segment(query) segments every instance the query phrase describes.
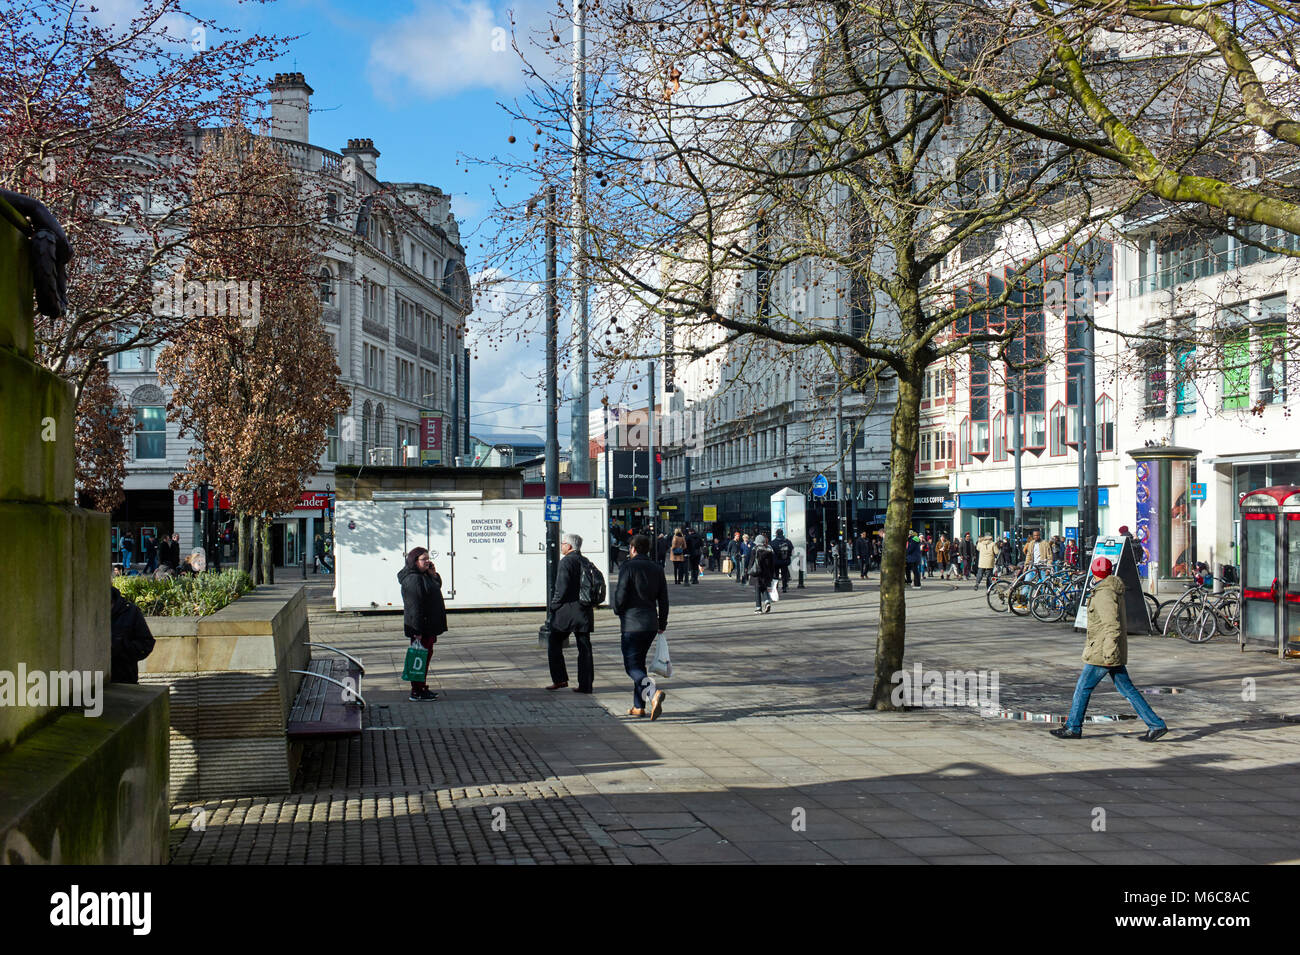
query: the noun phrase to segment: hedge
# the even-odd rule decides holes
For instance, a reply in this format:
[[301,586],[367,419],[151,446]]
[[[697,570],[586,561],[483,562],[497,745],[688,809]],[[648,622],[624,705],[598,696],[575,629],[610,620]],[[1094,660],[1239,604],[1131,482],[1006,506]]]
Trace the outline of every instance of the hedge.
[[113,583],[122,595],[136,604],[146,616],[206,616],[218,611],[254,588],[249,573],[234,569],[219,573],[210,572],[194,575],[185,575],[156,580],[147,575],[113,577]]

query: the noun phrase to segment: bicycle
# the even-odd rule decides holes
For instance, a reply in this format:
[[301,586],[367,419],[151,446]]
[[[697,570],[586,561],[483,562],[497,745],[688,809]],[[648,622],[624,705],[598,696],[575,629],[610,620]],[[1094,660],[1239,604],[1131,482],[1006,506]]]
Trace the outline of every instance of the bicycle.
[[1234,587],[1225,589],[1221,594],[1210,596],[1206,598],[1197,622],[1195,633],[1184,637],[1188,642],[1197,643],[1207,642],[1220,632],[1230,636],[1238,636],[1240,631],[1240,590]]
[[1030,604],[1034,586],[1051,576],[1050,565],[1031,565],[1020,574],[1012,584],[1008,596],[1007,604],[1010,611],[1019,616],[1027,616],[1030,612]]

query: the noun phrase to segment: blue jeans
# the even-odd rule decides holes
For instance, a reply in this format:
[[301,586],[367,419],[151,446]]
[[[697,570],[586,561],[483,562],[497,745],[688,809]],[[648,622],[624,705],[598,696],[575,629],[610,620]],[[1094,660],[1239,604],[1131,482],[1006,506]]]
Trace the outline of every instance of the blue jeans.
[[621,646],[626,672],[633,682],[633,708],[644,709],[645,703],[641,695],[643,682],[647,676],[646,657],[649,649],[657,635],[655,631],[637,631],[635,632],[623,632],[621,636]]
[[1131,681],[1125,666],[1105,667],[1085,664],[1077,683],[1066,727],[1073,731],[1080,731],[1092,691],[1106,675],[1110,676],[1116,688],[1130,703],[1139,716],[1150,729],[1165,729],[1166,725],[1153,710]]

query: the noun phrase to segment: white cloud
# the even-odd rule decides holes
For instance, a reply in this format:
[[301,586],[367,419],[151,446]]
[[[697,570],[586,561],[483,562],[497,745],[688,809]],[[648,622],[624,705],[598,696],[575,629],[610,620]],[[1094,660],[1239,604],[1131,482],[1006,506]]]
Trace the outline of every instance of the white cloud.
[[502,93],[522,89],[524,79],[520,59],[512,45],[512,28],[518,31],[522,47],[533,22],[541,19],[542,4],[533,2],[512,5],[517,27],[511,26],[511,7],[494,7],[482,0],[420,0],[412,14],[383,29],[370,45],[369,78],[377,96],[393,101],[410,92],[432,99],[475,88],[488,88]]

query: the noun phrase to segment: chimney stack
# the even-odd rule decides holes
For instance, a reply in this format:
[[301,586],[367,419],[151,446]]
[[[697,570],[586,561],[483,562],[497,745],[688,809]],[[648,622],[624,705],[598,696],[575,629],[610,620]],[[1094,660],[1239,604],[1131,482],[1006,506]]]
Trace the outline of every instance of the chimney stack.
[[373,177],[377,178],[377,162],[380,152],[375,147],[372,139],[365,138],[349,139],[347,147],[342,150],[342,154],[346,157],[354,157],[358,165]]
[[308,118],[310,97],[314,91],[306,82],[301,72],[277,73],[268,86],[271,92],[271,135],[281,138],[307,144],[309,128]]

